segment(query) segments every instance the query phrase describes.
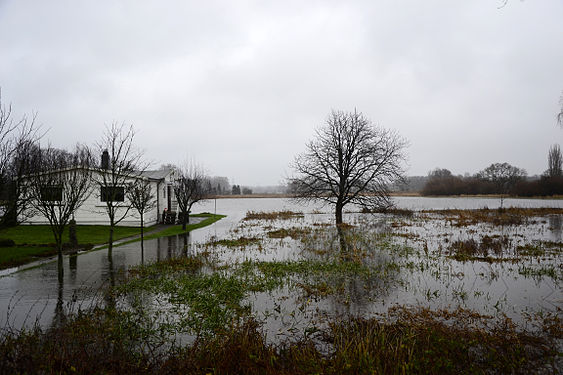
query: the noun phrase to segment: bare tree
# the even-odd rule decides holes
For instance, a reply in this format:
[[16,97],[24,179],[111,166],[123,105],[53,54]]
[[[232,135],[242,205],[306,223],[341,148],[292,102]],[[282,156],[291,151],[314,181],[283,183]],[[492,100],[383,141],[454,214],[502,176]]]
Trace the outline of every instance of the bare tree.
[[34,172],[35,168],[33,164],[38,148],[36,143],[40,137],[38,133],[38,128],[35,124],[36,114],[33,114],[30,119],[25,115],[18,120],[14,120],[12,113],[12,107],[10,103],[8,106],[3,105],[0,91],[0,192],[3,209],[1,220],[1,224],[5,226],[14,225],[18,223],[18,218],[23,217],[24,213],[31,213],[27,200],[27,196],[23,194],[22,188],[18,184],[18,180],[24,175]]
[[209,193],[206,187],[208,180],[202,168],[193,162],[185,162],[181,168],[178,168],[178,176],[173,183],[174,192],[180,212],[180,219],[182,223],[182,229],[186,230],[186,224],[189,223],[189,215],[194,204],[208,198]]
[[561,177],[563,173],[563,159],[560,148],[558,144],[551,146],[548,155],[548,169],[547,173],[549,177]]
[[133,142],[135,133],[132,126],[118,125],[114,123],[109,127],[107,127],[102,139],[98,144],[98,150],[102,156],[100,163],[101,169],[95,180],[99,188],[98,192],[100,200],[104,203],[106,212],[110,221],[109,242],[109,253],[111,253],[113,246],[113,236],[115,226],[121,222],[129,213],[131,206],[125,202],[125,190],[132,179],[138,178],[146,167],[142,162],[142,153],[135,148]]
[[150,181],[147,179],[139,179],[134,182],[130,183],[127,188],[126,195],[131,205],[138,213],[140,217],[141,237],[141,243],[143,246],[144,228],[144,215],[156,206],[156,201],[155,196],[152,191]]
[[84,202],[91,192],[91,171],[92,157],[90,151],[87,147],[78,145],[72,153],[67,153],[50,147],[40,151],[39,162],[40,171],[24,177],[22,183],[26,185],[24,193],[30,197],[30,201],[36,210],[45,217],[51,228],[57,246],[59,266],[59,274],[62,278],[62,265],[63,233],[65,227],[76,211]]
[[502,210],[504,200],[516,183],[521,180],[524,179],[527,174],[525,170],[511,165],[505,162],[506,163],[494,163],[482,171],[477,174],[477,177],[492,182],[495,186],[500,195],[500,206]]
[[395,132],[374,126],[363,114],[356,111],[352,112],[332,111],[324,126],[316,131],[316,138],[308,143],[306,152],[296,156],[292,166],[298,175],[289,179],[289,183],[293,188],[296,199],[303,201],[319,200],[335,206],[336,224],[341,224],[343,208],[350,203],[355,203],[369,210],[389,209],[392,205],[387,184],[402,178],[402,164],[405,158],[403,151],[408,143]]

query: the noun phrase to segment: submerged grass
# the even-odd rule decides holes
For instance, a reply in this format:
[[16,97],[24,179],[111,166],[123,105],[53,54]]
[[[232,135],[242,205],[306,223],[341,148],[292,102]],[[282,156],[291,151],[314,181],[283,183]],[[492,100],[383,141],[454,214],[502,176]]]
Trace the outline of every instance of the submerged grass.
[[561,255],[563,251],[563,243],[559,242],[549,241],[535,241],[528,244],[518,246],[516,250],[519,255],[526,256],[540,257],[543,256],[552,256]]
[[237,247],[243,247],[255,244],[259,244],[261,241],[261,239],[256,237],[242,237],[244,236],[234,239],[229,239],[213,240],[208,244],[214,246]]
[[[388,273],[388,269],[373,268],[356,262],[323,261],[311,260],[270,262],[249,260],[227,267],[219,266],[209,259],[207,253],[135,267],[130,270],[128,280],[116,289],[118,295],[138,294],[142,292],[148,293],[165,302],[178,317],[174,324],[180,331],[198,335],[209,335],[228,328],[229,323],[249,316],[250,307],[245,301],[252,293],[273,291],[283,287],[302,291],[305,297],[323,297],[330,295],[340,298],[346,296],[345,288],[353,279],[366,281],[382,273]],[[375,288],[368,293],[376,293]]]
[[449,251],[450,257],[458,261],[472,261],[476,260],[489,262],[500,261],[512,261],[516,258],[503,258],[503,253],[507,251],[507,248],[510,243],[508,236],[494,236],[484,235],[479,242],[472,238],[465,240],[455,240],[449,247]]
[[239,279],[224,272],[203,273],[200,269],[210,261],[202,256],[194,256],[178,260],[171,260],[164,262],[158,262],[145,266],[135,267],[130,274],[130,278],[123,284],[116,288],[117,295],[125,296],[130,294],[137,295],[141,292],[147,292],[169,305],[166,312],[161,311],[161,306],[141,306],[137,304],[146,304],[144,300],[134,301],[134,308],[147,309],[151,310],[154,318],[164,314],[173,314],[178,318],[170,323],[175,331],[202,336],[207,336],[225,329],[228,325],[242,317],[248,315],[248,308],[243,302],[248,287]]
[[288,210],[283,210],[285,211],[267,212],[248,211],[245,217],[243,220],[276,220],[287,220],[297,218],[303,218],[304,214],[301,212],[296,212]]
[[563,215],[563,208],[519,208],[511,207],[502,209],[473,209],[469,210],[465,209],[429,210],[422,211],[423,213],[442,216],[446,220],[452,223],[452,225],[460,227],[478,224],[479,223],[486,223],[499,226],[504,225],[519,225],[526,224],[530,218],[537,217],[543,217],[549,215]]
[[306,227],[302,228],[298,227],[292,227],[290,228],[283,228],[271,231],[270,230],[267,234],[269,238],[284,238],[289,237],[295,240],[298,240],[311,233],[311,229]]

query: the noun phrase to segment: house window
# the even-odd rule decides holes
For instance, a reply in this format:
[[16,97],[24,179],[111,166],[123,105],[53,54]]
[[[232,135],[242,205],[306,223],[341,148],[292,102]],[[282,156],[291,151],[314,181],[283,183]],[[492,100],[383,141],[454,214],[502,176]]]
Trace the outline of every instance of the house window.
[[42,201],[47,202],[58,202],[62,201],[62,186],[45,186],[40,188],[40,197]]
[[123,202],[125,196],[124,191],[124,187],[101,187],[100,198],[102,202],[109,202],[107,201],[116,202]]

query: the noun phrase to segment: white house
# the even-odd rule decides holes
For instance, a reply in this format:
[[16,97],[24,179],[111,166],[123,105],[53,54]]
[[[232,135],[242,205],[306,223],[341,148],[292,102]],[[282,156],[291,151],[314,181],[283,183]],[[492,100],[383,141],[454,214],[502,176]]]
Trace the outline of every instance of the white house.
[[[117,200],[122,200],[122,208],[119,208],[116,217],[120,217],[127,209],[130,205],[125,191],[127,183],[131,183],[138,179],[142,179],[149,181],[151,192],[155,198],[156,202],[155,207],[144,215],[144,225],[149,226],[162,222],[162,218],[164,210],[171,211],[177,211],[177,202],[174,195],[172,184],[176,176],[176,171],[173,169],[161,169],[163,170],[146,171],[137,176],[128,177],[124,186],[117,186],[121,191],[116,194]],[[109,225],[109,220],[104,199],[103,187],[96,183],[96,179],[101,179],[104,169],[97,169],[92,171],[92,180],[89,196],[81,206],[75,213],[74,217],[78,225]],[[140,216],[135,208],[131,207],[127,215],[118,225],[123,226],[140,226]],[[39,214],[25,219],[24,224],[48,224],[47,219],[42,215]],[[62,199],[64,199],[64,192],[62,192]]]

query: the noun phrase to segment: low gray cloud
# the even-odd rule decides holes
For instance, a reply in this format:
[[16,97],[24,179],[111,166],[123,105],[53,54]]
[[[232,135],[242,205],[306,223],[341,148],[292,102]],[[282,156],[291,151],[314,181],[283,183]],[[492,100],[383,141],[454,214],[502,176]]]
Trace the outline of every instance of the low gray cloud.
[[51,131],[46,135],[55,146],[66,147],[78,142],[94,143],[111,121],[130,123],[138,130],[137,142],[149,159],[164,163],[182,161],[188,156],[198,159],[213,174],[229,177],[235,184],[274,184],[282,180],[294,155],[301,151],[332,109],[360,110],[380,126],[396,129],[410,141],[408,174],[421,175],[438,166],[451,169],[454,173],[475,172],[494,162],[508,161],[536,175],[546,169],[548,146],[561,140],[563,132],[554,125],[563,83],[563,4],[560,0],[532,1],[512,1],[499,10],[500,1],[483,0],[462,2],[440,1],[238,1],[167,1],[99,1],[95,2],[53,1],[45,2],[0,0],[0,83],[4,102],[11,102],[18,113],[37,111],[40,122]]

